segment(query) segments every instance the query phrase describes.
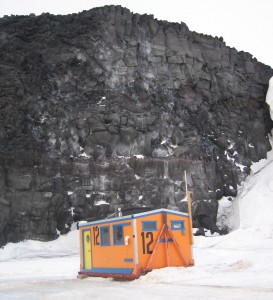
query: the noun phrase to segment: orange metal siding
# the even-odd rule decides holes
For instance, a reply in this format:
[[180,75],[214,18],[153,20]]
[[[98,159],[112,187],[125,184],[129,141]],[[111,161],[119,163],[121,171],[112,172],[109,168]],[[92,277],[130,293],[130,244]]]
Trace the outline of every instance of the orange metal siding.
[[[80,228],[81,272],[89,272],[84,267],[84,253],[88,253],[83,248],[83,230],[91,229],[91,259],[92,265],[90,271],[95,270],[111,270],[115,269],[117,273],[121,270],[139,268],[145,272],[153,269],[171,266],[188,266],[192,264],[190,219],[185,215],[167,210],[158,210],[147,213],[142,213],[115,219],[96,222],[93,222]],[[106,226],[109,226],[109,232],[110,236],[109,245],[102,246],[101,229]],[[120,240],[114,240],[114,228],[120,225],[123,227],[123,236],[124,244],[119,245]],[[179,224],[184,221],[183,231],[180,229],[176,230],[172,230],[172,220]],[[125,237],[129,237],[128,245],[125,244]],[[136,233],[134,236],[134,227],[135,226]],[[146,227],[143,229],[143,222]],[[156,229],[152,227],[156,225]]]
[[[138,237],[138,244],[139,262],[143,268],[147,267],[149,261],[156,244],[157,240],[160,238],[160,241],[152,262],[151,268],[154,269],[160,268],[168,266],[168,257],[169,259],[169,266],[186,266],[187,264],[181,257],[172,240],[169,234],[167,236],[168,241],[167,245],[162,241],[166,240],[166,234],[164,234],[160,237],[160,233],[162,228],[164,224],[163,216],[164,215],[160,214],[144,217],[137,219]],[[184,221],[185,229],[185,235],[179,230],[170,230],[178,243],[184,255],[188,260],[192,259],[191,254],[191,248],[189,231],[190,229],[189,218],[181,216],[169,214],[166,214],[167,224],[170,229],[171,229],[171,220]],[[142,231],[142,221],[157,221],[157,231],[146,232]]]
[[[134,268],[134,260],[133,237],[133,230],[132,221],[128,222],[129,221],[121,221],[123,222],[114,223],[114,225],[121,225],[125,223],[129,223],[131,225],[123,226],[124,232],[124,239],[126,236],[130,236],[129,242],[127,246],[125,245],[114,245],[113,230],[113,224],[103,224],[100,226],[109,226],[110,232],[110,246],[101,246],[101,235],[98,236],[98,245],[96,244],[94,238],[94,234],[92,237],[93,242],[92,243],[92,254],[93,268]],[[124,261],[127,259],[132,259],[132,262]],[[91,227],[92,233],[96,226]]]

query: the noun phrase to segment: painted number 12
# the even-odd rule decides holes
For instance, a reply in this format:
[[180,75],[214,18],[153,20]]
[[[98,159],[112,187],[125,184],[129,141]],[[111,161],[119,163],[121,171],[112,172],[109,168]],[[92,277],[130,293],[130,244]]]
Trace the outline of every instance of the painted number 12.
[[143,254],[152,254],[153,251],[150,248],[151,244],[152,246],[153,240],[153,233],[151,232],[143,232],[141,233],[142,239],[142,248]]

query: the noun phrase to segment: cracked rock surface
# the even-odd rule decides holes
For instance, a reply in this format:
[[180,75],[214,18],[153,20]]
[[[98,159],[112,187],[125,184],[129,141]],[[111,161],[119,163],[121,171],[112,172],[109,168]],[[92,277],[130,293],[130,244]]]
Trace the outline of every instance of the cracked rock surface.
[[251,163],[265,157],[270,148],[268,137],[273,126],[265,99],[269,80],[273,73],[271,68],[259,62],[250,54],[227,47],[223,39],[191,32],[186,25],[155,20],[153,16],[133,14],[127,9],[117,6],[106,6],[66,16],[44,14],[37,16],[13,16],[0,19],[0,244],[28,239],[50,240],[68,231],[73,222],[84,219],[92,220],[105,217],[120,207],[140,206],[163,207],[178,210],[185,210],[185,170],[189,187],[192,192],[193,215],[202,214],[216,217],[219,198],[225,196],[236,197],[237,187],[249,173]]

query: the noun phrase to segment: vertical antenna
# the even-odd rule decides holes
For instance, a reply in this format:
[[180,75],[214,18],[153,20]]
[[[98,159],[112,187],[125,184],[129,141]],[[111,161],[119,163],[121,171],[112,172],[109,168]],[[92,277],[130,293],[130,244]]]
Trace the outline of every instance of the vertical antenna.
[[190,192],[188,192],[187,184],[187,180],[186,171],[184,171],[185,175],[186,194],[187,198],[188,210],[189,221],[190,235],[190,241],[192,246],[193,242],[193,238],[192,225],[192,216],[191,205],[191,201]]
[[187,184],[187,180],[186,169],[184,172],[185,180],[186,192],[186,196],[188,196],[188,191]]

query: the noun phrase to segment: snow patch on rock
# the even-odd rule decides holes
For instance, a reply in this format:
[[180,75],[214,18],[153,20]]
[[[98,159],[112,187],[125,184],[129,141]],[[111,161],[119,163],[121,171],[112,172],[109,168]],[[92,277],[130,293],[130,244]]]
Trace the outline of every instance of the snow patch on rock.
[[272,121],[273,119],[273,77],[271,77],[271,79],[269,81],[269,86],[266,97],[266,103],[269,105],[270,109],[270,113]]

